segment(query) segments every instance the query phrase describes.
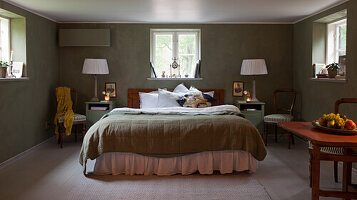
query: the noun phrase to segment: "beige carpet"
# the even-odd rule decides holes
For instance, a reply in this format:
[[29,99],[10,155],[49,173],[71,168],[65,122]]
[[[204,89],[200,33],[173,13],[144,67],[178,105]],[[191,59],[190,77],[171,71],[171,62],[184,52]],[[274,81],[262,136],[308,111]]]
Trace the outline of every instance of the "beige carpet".
[[[279,143],[274,143],[272,137],[268,147],[268,156],[264,161],[259,163],[259,167],[256,173],[252,174],[243,173],[235,175],[214,175],[210,176],[200,175],[160,177],[154,176],[147,177],[143,176],[99,176],[92,178],[87,178],[83,176],[81,167],[78,162],[80,144],[75,144],[72,139],[65,142],[63,149],[58,148],[54,140],[49,141],[18,159],[0,166],[0,200],[10,200],[19,199],[34,200],[91,199],[95,200],[118,199],[163,199],[167,200],[176,199],[233,199],[244,200],[248,199],[261,200],[267,199],[278,200],[304,200],[311,199],[311,190],[309,186],[309,167],[308,162],[309,158],[306,143],[296,139],[297,144],[293,146],[291,150],[287,150],[287,141],[285,135],[279,138]],[[330,189],[341,187],[341,182],[333,183],[333,162],[321,162],[321,187]],[[357,183],[357,174],[354,174],[354,183]],[[336,198],[319,198],[323,200],[332,200]]]
[[94,199],[107,200],[113,199],[160,200],[184,200],[188,199],[205,200],[210,199],[241,200],[270,200],[270,198],[264,189],[255,179],[249,178],[249,175],[240,174],[238,175],[222,175],[204,176],[200,175],[186,176],[158,177],[146,177],[142,176],[130,177],[121,176],[111,177],[106,176],[101,179],[83,180],[85,179],[77,180],[76,186],[70,189],[63,199],[84,200]]
[[[179,175],[162,177],[154,176],[92,176],[89,179],[82,174],[82,168],[78,162],[78,157],[80,144],[69,143],[65,143],[63,149],[59,149],[53,140],[51,140],[36,149],[16,160],[0,167],[0,199],[9,200],[15,199],[38,200],[91,200],[130,199],[137,200],[144,199],[161,200],[210,199],[261,200],[269,200],[271,199],[265,189],[252,174],[244,173],[225,175],[201,175],[197,174],[188,176],[183,176]],[[89,171],[93,165],[88,167]]]

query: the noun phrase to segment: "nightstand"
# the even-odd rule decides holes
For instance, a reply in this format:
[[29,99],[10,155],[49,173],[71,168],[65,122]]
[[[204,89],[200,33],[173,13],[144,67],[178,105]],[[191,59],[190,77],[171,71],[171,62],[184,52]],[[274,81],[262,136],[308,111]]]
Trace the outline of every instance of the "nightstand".
[[265,103],[263,102],[251,102],[247,103],[246,101],[238,101],[238,100],[234,102],[234,105],[238,107],[243,114],[244,114],[246,119],[250,121],[257,127],[261,134],[263,133],[263,129],[264,125],[263,126],[264,120],[264,111]]
[[108,102],[85,102],[86,106],[86,113],[87,123],[88,127],[92,126],[95,123],[105,114],[110,112],[115,106],[115,102],[110,101]]

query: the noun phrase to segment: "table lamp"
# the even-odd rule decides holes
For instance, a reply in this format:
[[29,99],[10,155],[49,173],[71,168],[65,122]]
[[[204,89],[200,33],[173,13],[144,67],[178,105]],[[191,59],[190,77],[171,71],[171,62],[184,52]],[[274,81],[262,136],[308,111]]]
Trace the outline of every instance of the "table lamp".
[[259,101],[256,97],[255,77],[257,75],[264,75],[268,74],[266,64],[264,59],[244,59],[242,63],[240,75],[249,75],[253,76],[252,89],[252,97],[251,102],[259,102]]
[[99,101],[98,97],[97,96],[97,75],[102,74],[109,74],[109,71],[107,61],[106,59],[94,59],[86,58],[84,61],[82,72],[82,74],[92,74],[94,77],[95,82],[94,91],[94,97],[89,101]]

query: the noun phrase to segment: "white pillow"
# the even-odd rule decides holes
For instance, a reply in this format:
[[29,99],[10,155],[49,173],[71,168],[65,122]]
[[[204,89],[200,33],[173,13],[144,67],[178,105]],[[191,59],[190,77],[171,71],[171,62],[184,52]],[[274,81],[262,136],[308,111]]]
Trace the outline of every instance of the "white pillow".
[[193,86],[191,86],[189,90],[189,91],[193,92],[192,91],[194,92],[201,91],[199,90]]
[[185,95],[182,93],[176,93],[160,89],[158,89],[158,98],[157,107],[181,107],[177,102],[177,100],[181,98],[181,97]]
[[189,90],[191,92],[196,93],[200,92],[204,94],[206,94],[212,97],[214,97],[214,91],[204,92],[202,92],[193,86],[191,86]]
[[177,85],[173,92],[176,93],[185,93],[189,92],[189,91],[183,83],[182,83],[178,85]]
[[156,108],[158,104],[158,91],[154,91],[152,92],[147,93],[141,92],[139,92],[140,100],[140,107],[141,109],[150,108]]
[[204,94],[206,94],[212,97],[214,97],[214,91],[210,91],[208,92],[204,92]]

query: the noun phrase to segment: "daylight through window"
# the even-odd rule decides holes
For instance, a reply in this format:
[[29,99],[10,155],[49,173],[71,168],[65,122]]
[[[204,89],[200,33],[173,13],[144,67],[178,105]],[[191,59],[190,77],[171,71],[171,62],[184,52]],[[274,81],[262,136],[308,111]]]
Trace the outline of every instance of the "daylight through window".
[[342,81],[346,81],[347,55],[347,32],[348,28],[347,11],[346,9],[328,15],[316,20],[312,24],[312,48],[313,78],[317,78],[321,80],[325,78],[334,79],[338,79]]
[[200,29],[151,29],[151,62],[156,74],[158,78],[195,78],[196,65],[200,58]]
[[328,34],[327,55],[327,62],[328,64],[333,63],[339,63],[339,60],[341,56],[346,56],[346,45],[347,25],[347,21],[348,20],[344,19],[339,21],[328,24]]
[[6,18],[0,17],[0,57],[1,55],[0,60],[4,62],[9,62],[10,46],[10,20]]

